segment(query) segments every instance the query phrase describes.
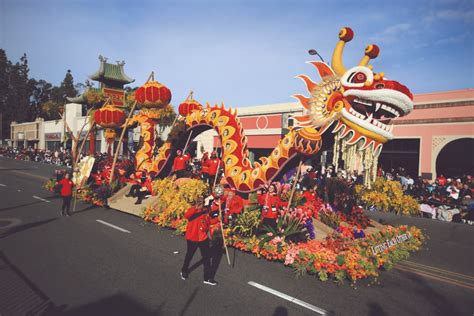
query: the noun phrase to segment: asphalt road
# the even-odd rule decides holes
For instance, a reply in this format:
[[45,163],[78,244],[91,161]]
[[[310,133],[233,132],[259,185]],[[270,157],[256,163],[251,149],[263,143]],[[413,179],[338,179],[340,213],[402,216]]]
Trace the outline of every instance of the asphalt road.
[[[378,284],[357,283],[357,289],[331,282],[321,282],[311,276],[296,277],[292,269],[231,249],[232,267],[228,266],[224,255],[216,275],[217,286],[203,285],[202,280],[202,266],[197,266],[186,282],[178,277],[186,246],[184,237],[175,236],[172,231],[145,223],[139,218],[115,211],[78,203],[76,213],[71,217],[59,217],[61,199],[41,187],[54,170],[52,166],[29,162],[22,162],[0,157],[0,315],[184,315],[319,315],[325,313],[329,315],[473,315],[474,311],[474,226],[437,222],[432,220],[379,214],[372,214],[390,223],[415,224],[424,229],[430,238],[424,249],[390,271],[382,272]],[[288,300],[262,289],[262,286],[290,296]],[[198,252],[192,262],[197,262],[200,256]]]

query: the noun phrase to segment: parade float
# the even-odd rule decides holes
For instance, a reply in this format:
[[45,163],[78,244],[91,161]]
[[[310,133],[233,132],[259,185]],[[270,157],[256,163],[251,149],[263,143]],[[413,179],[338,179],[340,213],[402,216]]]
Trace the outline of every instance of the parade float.
[[[171,172],[176,152],[186,147],[190,140],[207,130],[214,129],[220,139],[222,154],[223,183],[246,199],[247,203],[242,213],[230,224],[216,230],[223,233],[227,245],[269,260],[282,262],[300,272],[307,272],[318,276],[322,280],[332,278],[338,281],[377,277],[380,269],[389,269],[397,262],[408,257],[410,252],[420,249],[424,238],[420,230],[415,227],[381,225],[370,220],[360,207],[355,206],[345,213],[327,201],[319,199],[309,203],[292,186],[284,185],[279,189],[280,196],[286,197],[288,206],[280,211],[276,229],[261,226],[261,211],[255,201],[255,192],[279,179],[290,169],[300,170],[303,161],[332,148],[335,167],[363,174],[363,187],[356,190],[343,189],[343,193],[357,198],[358,202],[379,199],[369,195],[376,179],[377,162],[383,145],[392,139],[393,121],[411,112],[413,108],[412,95],[408,88],[396,81],[386,79],[383,72],[374,72],[369,62],[380,54],[378,46],[369,44],[358,66],[346,68],[342,62],[343,48],[355,35],[350,28],[343,28],[339,34],[339,40],[333,53],[331,65],[318,61],[310,62],[322,79],[318,84],[305,75],[299,75],[307,88],[308,96],[294,95],[302,106],[303,114],[294,117],[297,122],[275,147],[269,156],[253,162],[249,158],[245,133],[235,109],[227,108],[223,105],[203,106],[190,95],[179,107],[179,115],[172,123],[168,139],[158,146],[156,128],[157,121],[164,116],[173,117],[174,113],[170,104],[171,91],[152,77],[130,97],[134,105],[129,107],[128,114],[115,115],[116,109],[106,104],[95,113],[96,123],[107,129],[123,130],[139,124],[142,141],[142,145],[135,155],[134,170],[152,172],[158,177],[153,186],[154,203],[146,205],[142,212],[144,219],[162,226],[175,229],[177,233],[183,233],[187,224],[183,214],[196,198],[209,190],[208,185],[197,179],[182,180],[178,186]],[[125,188],[113,196],[109,201],[124,195]],[[117,172],[123,167],[115,168],[115,160],[110,170]],[[106,118],[113,118],[114,126],[108,125]],[[124,179],[112,172],[112,178]],[[411,200],[404,203],[410,207]]]

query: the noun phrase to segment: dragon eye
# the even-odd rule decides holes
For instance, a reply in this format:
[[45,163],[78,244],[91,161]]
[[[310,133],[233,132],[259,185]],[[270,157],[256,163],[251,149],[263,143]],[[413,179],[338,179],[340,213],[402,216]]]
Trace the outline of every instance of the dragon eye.
[[353,73],[349,78],[351,83],[365,83],[366,79],[367,81],[367,77],[364,73],[360,72],[356,72],[358,73]]

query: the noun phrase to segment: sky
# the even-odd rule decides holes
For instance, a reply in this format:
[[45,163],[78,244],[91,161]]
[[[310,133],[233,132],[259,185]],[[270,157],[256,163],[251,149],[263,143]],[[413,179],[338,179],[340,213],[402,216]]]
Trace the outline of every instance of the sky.
[[356,34],[344,51],[344,63],[347,68],[356,66],[368,44],[377,44],[381,50],[379,57],[372,62],[375,72],[384,72],[386,77],[404,83],[414,94],[474,87],[474,35],[474,1],[470,0],[329,1],[305,0],[269,1],[219,0],[155,1],[137,0],[133,1],[43,0],[0,0],[0,48],[4,48],[9,59],[16,62],[24,52],[28,57],[31,77],[59,84],[70,68],[76,82],[83,82],[99,68],[98,54],[109,57],[109,63],[124,59],[126,74],[136,80],[131,86],[139,86],[145,82],[151,71],[155,71],[155,79],[170,88],[173,96],[171,103],[176,106],[185,100],[190,90],[194,91],[194,98],[202,103],[223,103],[231,108],[254,105],[293,102],[292,94],[306,94],[304,84],[294,76],[305,73],[318,82],[319,78],[313,67],[305,62],[318,59],[308,54],[309,49],[314,48],[329,63],[341,27],[350,26]]

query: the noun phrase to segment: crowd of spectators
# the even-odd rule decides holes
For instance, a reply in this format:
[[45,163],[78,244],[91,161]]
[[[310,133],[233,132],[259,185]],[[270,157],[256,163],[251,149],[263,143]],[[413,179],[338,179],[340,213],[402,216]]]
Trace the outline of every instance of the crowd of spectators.
[[19,160],[39,162],[43,163],[52,164],[59,166],[72,167],[72,156],[71,151],[63,148],[51,151],[52,150],[47,150],[35,149],[31,147],[24,148],[4,147],[0,147],[0,156],[8,157]]
[[[441,173],[434,181],[410,176],[402,166],[397,169],[393,169],[385,171],[380,167],[377,172],[377,176],[400,182],[405,193],[412,196],[420,202],[420,210],[423,216],[439,220],[463,222],[473,224],[474,220],[473,216],[474,212],[473,208],[474,180],[472,176],[467,174],[456,177],[447,178]],[[334,203],[334,196],[328,196],[328,189],[326,183],[328,178],[335,178],[343,180],[349,188],[357,184],[363,184],[363,176],[355,172],[348,172],[344,170],[336,170],[331,164],[326,168],[322,167],[304,166],[295,188],[299,191],[311,191],[327,202]],[[179,151],[173,165],[173,173],[178,177],[185,177],[201,179],[212,185],[220,180],[223,171],[221,162],[217,156],[216,152],[204,153],[201,159],[192,158],[188,152],[183,153]],[[70,151],[62,148],[54,151],[29,148],[20,149],[9,147],[0,148],[0,155],[16,159],[53,164],[60,166],[71,167],[72,163],[72,155]],[[296,177],[296,170],[292,169],[283,175],[279,184],[293,184]],[[107,155],[96,153],[96,162],[106,163]],[[126,176],[130,177],[132,171],[127,169]],[[94,170],[93,174],[100,174],[100,170]]]

